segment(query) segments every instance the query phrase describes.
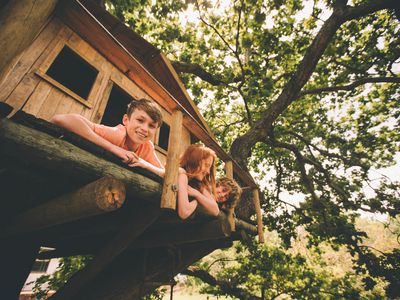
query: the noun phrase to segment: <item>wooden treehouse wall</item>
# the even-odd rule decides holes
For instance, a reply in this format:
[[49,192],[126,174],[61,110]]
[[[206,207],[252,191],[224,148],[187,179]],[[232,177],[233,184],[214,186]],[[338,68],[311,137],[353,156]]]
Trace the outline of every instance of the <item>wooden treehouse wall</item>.
[[[134,82],[126,76],[88,43],[56,17],[53,17],[33,42],[18,58],[0,85],[0,102],[4,102],[10,105],[16,110],[22,110],[44,120],[49,120],[53,115],[63,113],[77,113],[96,123],[100,123],[104,114],[114,84],[135,99],[145,98],[152,99],[149,95]],[[98,71],[98,73],[87,99],[82,98],[46,74],[47,71],[60,52],[66,46],[72,50]],[[166,160],[166,151],[157,146],[160,132],[158,130],[153,141],[156,146],[157,154],[164,164]],[[183,127],[181,142],[183,149],[190,144],[190,132]],[[163,119],[166,124],[172,124],[172,115],[162,108]]]

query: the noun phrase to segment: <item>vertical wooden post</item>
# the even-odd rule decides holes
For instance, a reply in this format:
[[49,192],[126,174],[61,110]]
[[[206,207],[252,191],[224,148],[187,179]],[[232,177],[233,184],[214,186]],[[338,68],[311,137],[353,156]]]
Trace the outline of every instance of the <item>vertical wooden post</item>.
[[226,177],[231,178],[229,179],[233,179],[233,162],[231,161],[226,161],[225,164],[225,171]]
[[179,156],[181,151],[181,147],[183,120],[183,115],[181,111],[177,110],[172,113],[172,120],[169,141],[169,147],[167,157],[163,188],[161,200],[161,208],[171,209],[176,210],[176,198],[178,186],[178,178],[179,160]]
[[[234,212],[235,207],[232,207],[228,209],[227,218],[232,232],[235,231],[235,227]],[[233,162],[231,161],[226,161],[225,164],[225,173],[227,178],[233,179]]]
[[255,208],[257,219],[257,225],[259,240],[260,243],[264,243],[264,238],[263,225],[261,212],[259,195],[259,191],[256,187],[254,190],[253,188],[253,200]]

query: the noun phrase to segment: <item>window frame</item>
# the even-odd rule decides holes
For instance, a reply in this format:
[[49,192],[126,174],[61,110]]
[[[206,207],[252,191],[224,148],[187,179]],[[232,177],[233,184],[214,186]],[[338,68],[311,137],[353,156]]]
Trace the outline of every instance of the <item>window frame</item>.
[[[78,48],[68,41],[56,45],[54,49],[48,56],[38,69],[34,73],[52,85],[77,101],[81,103],[90,109],[94,107],[93,92],[95,91],[95,87],[99,80],[102,80],[100,75],[102,71],[100,67],[98,66],[81,52]],[[90,89],[87,99],[83,98],[59,82],[48,75],[46,73],[60,53],[64,48],[64,47],[68,47],[77,55],[89,65],[93,68],[97,70],[97,74],[93,83]]]

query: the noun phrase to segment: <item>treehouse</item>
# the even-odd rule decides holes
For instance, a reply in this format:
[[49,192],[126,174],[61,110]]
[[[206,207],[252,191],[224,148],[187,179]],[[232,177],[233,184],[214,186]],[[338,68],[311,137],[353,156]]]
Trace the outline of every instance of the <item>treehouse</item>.
[[[20,31],[30,41],[27,46],[12,53],[10,62],[0,70],[0,199],[2,206],[0,236],[2,245],[1,258],[8,277],[1,282],[3,299],[16,299],[35,259],[84,255],[93,255],[93,260],[78,272],[51,299],[137,299],[142,294],[169,281],[184,268],[216,249],[230,246],[233,241],[251,235],[262,234],[257,186],[249,174],[242,170],[221,148],[165,55],[94,2],[73,0],[46,6],[46,17],[35,23]],[[164,179],[139,168],[129,168],[112,155],[95,145],[49,122],[53,115],[61,113],[77,113],[94,122],[112,126],[119,123],[128,103],[137,98],[153,99],[161,106],[164,122],[153,139],[159,159],[166,164],[166,174]],[[211,217],[198,210],[190,220],[181,221],[175,212],[179,155],[190,144],[199,141],[213,149],[225,167],[226,176],[236,179],[246,191],[234,214],[233,210],[222,211],[218,217]],[[10,38],[14,24],[11,17],[9,22],[5,21],[0,30],[3,39]],[[258,226],[250,218],[255,212],[258,216]],[[38,253],[41,246],[53,250]],[[8,6],[18,5],[19,1],[9,1]],[[26,22],[31,25],[28,15]]]

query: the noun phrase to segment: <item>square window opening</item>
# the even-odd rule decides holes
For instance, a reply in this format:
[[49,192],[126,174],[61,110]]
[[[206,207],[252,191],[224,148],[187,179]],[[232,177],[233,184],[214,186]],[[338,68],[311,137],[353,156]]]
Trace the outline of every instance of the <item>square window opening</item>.
[[163,122],[160,128],[158,144],[158,146],[167,151],[168,151],[169,141],[170,130],[170,126],[164,122]]
[[117,85],[113,83],[113,85],[108,101],[101,123],[108,126],[116,126],[122,122],[123,115],[126,114],[127,106],[134,98]]
[[88,63],[70,48],[65,45],[57,56],[47,71],[46,74],[82,98],[87,99],[99,71]]

